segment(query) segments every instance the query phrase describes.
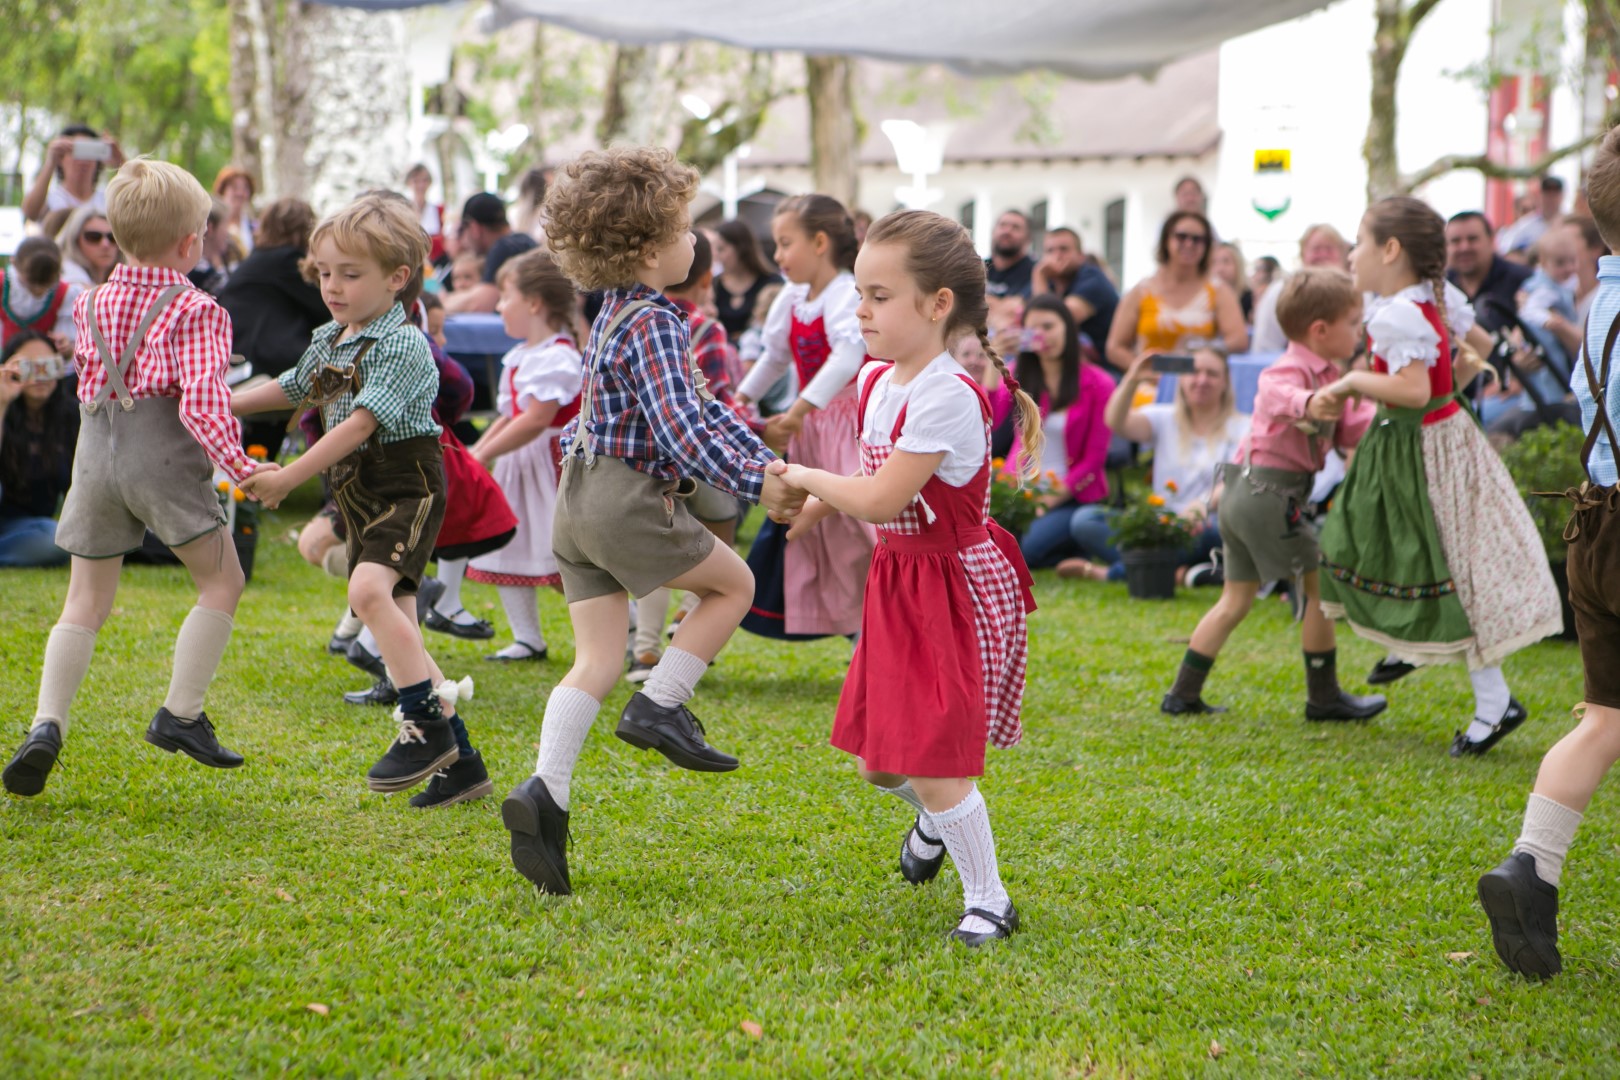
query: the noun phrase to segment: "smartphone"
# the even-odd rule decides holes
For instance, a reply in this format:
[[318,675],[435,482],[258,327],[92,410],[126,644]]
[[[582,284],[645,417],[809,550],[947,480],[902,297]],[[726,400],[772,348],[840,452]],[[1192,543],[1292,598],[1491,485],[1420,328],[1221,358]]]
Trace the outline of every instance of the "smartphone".
[[1027,328],[1020,332],[1018,347],[1018,352],[1038,352],[1045,346],[1045,332],[1035,329]]
[[22,382],[46,382],[61,379],[65,369],[64,360],[59,356],[48,356],[44,357],[26,357],[17,359],[19,376]]
[[1155,372],[1166,374],[1191,374],[1195,369],[1195,359],[1189,355],[1157,355],[1152,358],[1151,367]]
[[110,160],[111,154],[111,146],[105,139],[78,138],[73,141],[72,157],[77,160],[104,162]]

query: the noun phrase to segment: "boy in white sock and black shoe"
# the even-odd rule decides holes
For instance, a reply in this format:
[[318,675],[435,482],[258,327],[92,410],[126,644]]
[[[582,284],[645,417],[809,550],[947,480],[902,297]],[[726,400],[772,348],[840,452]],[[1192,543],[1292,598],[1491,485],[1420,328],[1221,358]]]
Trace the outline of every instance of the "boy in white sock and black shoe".
[[167,162],[138,160],[125,164],[107,188],[108,216],[127,261],[114,269],[108,282],[79,299],[74,314],[82,417],[72,479],[55,542],[73,555],[67,602],[46,646],[35,720],[27,738],[2,773],[5,790],[27,797],[41,793],[60,752],[71,704],[88,670],[99,630],[112,610],[124,555],[140,548],[148,527],[170,547],[192,575],[200,593],[177,636],[170,689],[146,733],[147,742],[216,768],[234,768],[244,759],[219,744],[203,707],[204,697],[229,640],[244,579],[211,478],[215,465],[244,487],[253,474],[276,470],[246,457],[225,381],[232,341],[227,313],[185,278],[198,261],[212,200],[192,176]]
[[[1478,898],[1489,920],[1496,952],[1514,972],[1547,978],[1562,971],[1557,942],[1558,889],[1563,862],[1594,792],[1620,756],[1620,522],[1616,447],[1620,445],[1620,366],[1614,355],[1620,332],[1620,256],[1604,256],[1599,259],[1598,286],[1586,326],[1584,344],[1572,380],[1587,435],[1581,458],[1589,479],[1571,494],[1575,509],[1567,529],[1569,590],[1585,671],[1585,691],[1578,726],[1545,754],[1528,802],[1521,833],[1507,859],[1477,881]],[[1598,229],[1611,250],[1620,245],[1620,130],[1618,126],[1607,135],[1588,172],[1589,202]]]
[[788,514],[802,504],[768,468],[776,459],[734,411],[714,402],[692,360],[686,316],[658,290],[683,282],[695,257],[689,207],[699,175],[662,148],[629,148],[586,153],[566,167],[546,198],[547,238],[559,266],[580,288],[604,290],[605,298],[584,351],[586,373],[579,414],[563,438],[564,461],[551,539],[574,632],[576,661],[546,701],[536,773],[513,790],[502,805],[514,867],[545,893],[570,893],[565,847],[572,771],[603,700],[620,678],[629,620],[626,593],[638,598],[662,586],[684,590],[701,598],[639,692],[631,696],[615,734],[638,748],[655,748],[680,767],[713,773],[734,770],[738,760],[708,745],[701,725],[685,706],[709,663],[733,634],[753,600],[754,580],[742,558],[699,523],[684,504],[698,478],[726,492]]

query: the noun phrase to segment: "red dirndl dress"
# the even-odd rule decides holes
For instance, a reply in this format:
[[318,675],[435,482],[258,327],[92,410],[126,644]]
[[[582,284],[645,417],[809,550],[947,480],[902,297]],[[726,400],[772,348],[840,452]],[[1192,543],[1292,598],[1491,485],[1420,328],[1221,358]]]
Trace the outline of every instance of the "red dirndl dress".
[[[982,776],[986,740],[1005,749],[1022,739],[1020,716],[1027,658],[1027,613],[1035,609],[1030,577],[1015,539],[990,518],[989,401],[981,387],[964,377],[976,389],[986,423],[986,460],[976,478],[958,489],[932,476],[912,504],[880,529],[866,585],[860,638],[840,697],[830,743],[860,758],[867,769],[910,776],[954,778]],[[891,434],[891,446],[874,446],[860,440],[862,475],[874,475],[893,451],[907,415],[903,406]],[[887,371],[868,379],[860,396],[858,415],[864,419],[871,390]]]

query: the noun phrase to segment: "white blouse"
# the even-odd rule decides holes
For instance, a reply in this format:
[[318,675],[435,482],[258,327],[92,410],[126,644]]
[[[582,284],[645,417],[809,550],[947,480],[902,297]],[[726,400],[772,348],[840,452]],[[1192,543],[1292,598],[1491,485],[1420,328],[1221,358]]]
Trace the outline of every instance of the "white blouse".
[[581,355],[566,336],[558,334],[533,346],[525,344],[514,347],[503,357],[497,407],[501,415],[510,417],[538,403],[551,402],[563,407],[579,396],[583,382],[583,365]]
[[808,298],[809,285],[796,283],[785,286],[770,308],[764,324],[763,353],[739,389],[739,393],[757,402],[792,365],[791,328],[795,316],[802,323],[810,323],[820,316],[832,351],[825,364],[799,395],[816,407],[823,408],[855,377],[868,357],[855,311],[860,301],[852,274],[842,271],[813,299]]
[[952,487],[961,487],[973,479],[983,467],[988,452],[983,411],[977,393],[961,378],[968,373],[947,353],[942,353],[911,381],[902,385],[893,383],[894,368],[873,364],[860,371],[861,388],[875,378],[881,379],[871,391],[862,425],[862,440],[873,446],[887,446],[901,408],[906,407],[906,418],[894,449],[917,454],[942,453],[946,454],[935,474]]
[[[1388,296],[1368,295],[1365,301],[1364,316],[1372,353],[1385,361],[1390,374],[1395,374],[1414,361],[1420,361],[1431,368],[1438,361],[1440,337],[1418,306],[1435,298],[1430,283],[1422,282]],[[1446,288],[1446,322],[1453,340],[1458,343],[1475,326],[1475,314],[1464,293],[1448,282]]]

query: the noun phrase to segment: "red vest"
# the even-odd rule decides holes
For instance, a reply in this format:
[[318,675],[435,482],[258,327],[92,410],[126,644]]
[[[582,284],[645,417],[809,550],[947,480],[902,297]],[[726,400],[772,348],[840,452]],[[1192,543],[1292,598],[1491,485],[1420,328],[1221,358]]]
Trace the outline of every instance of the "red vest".
[[54,331],[59,313],[68,291],[68,285],[62,281],[57,284],[45,307],[32,318],[22,319],[13,313],[9,304],[10,278],[5,281],[4,296],[6,302],[0,303],[0,343],[6,341],[23,329],[35,329],[44,334],[49,334]]

